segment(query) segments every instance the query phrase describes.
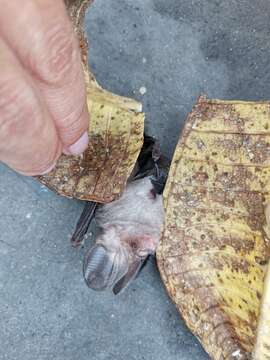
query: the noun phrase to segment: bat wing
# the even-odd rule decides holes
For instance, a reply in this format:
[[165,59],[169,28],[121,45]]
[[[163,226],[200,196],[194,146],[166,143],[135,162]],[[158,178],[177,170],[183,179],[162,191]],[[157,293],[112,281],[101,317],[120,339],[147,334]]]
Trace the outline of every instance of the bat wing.
[[84,209],[78,221],[74,232],[71,238],[71,242],[72,246],[76,247],[81,245],[83,242],[84,236],[87,232],[92,220],[94,216],[97,205],[97,203],[95,202],[86,202],[85,205]]
[[113,289],[113,293],[116,295],[123,291],[132,281],[132,280],[136,278],[136,277],[140,271],[144,264],[147,259],[147,257],[139,259],[138,259],[132,263],[129,267],[128,272],[114,285]]

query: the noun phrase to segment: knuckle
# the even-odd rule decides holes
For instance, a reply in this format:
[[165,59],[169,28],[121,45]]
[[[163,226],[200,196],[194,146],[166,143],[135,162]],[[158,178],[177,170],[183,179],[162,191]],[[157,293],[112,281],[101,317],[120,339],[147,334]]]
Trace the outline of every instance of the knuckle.
[[50,84],[56,84],[64,82],[69,78],[75,67],[77,59],[77,48],[75,39],[73,34],[67,26],[57,25],[46,31],[44,31],[41,37],[42,39],[38,45],[37,53],[33,54],[32,67],[36,70],[37,74],[41,79],[43,81]]
[[8,139],[8,136],[13,135],[19,134],[25,127],[27,122],[33,117],[35,106],[35,102],[34,97],[31,91],[23,85],[19,83],[15,77],[14,79],[4,79],[0,80],[0,133],[2,139]]

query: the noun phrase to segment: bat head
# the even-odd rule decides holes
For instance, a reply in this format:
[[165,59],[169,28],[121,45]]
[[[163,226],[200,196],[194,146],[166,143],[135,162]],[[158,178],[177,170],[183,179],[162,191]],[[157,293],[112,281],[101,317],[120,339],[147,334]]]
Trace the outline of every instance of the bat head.
[[87,251],[84,261],[83,272],[86,283],[92,289],[100,291],[107,289],[113,289],[114,294],[118,294],[135,278],[148,256],[155,252],[156,242],[150,235],[133,235],[129,233],[124,233],[114,227],[110,227],[97,237],[95,244]]

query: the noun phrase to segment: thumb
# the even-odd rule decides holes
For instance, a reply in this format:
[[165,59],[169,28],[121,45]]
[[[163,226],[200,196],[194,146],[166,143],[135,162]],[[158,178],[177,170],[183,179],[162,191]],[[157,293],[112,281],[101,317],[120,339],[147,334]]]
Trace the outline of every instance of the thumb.
[[0,160],[18,172],[25,175],[38,175],[49,171],[55,164],[61,153],[62,145],[57,132],[53,121],[45,105],[42,101],[31,78],[28,76],[6,44],[0,38],[0,66],[1,70],[0,85]]
[[[77,39],[75,35],[63,1],[47,0],[30,0],[25,3],[24,11],[19,11],[18,1],[9,1],[0,13],[0,27],[6,41],[17,55],[24,66],[31,74],[39,90],[52,118],[66,153],[79,154],[85,150],[88,144],[88,134],[89,116],[86,101],[86,92],[79,48]],[[11,14],[16,14],[16,26],[12,26],[9,20]],[[24,29],[24,33],[22,38],[18,36],[18,28]]]

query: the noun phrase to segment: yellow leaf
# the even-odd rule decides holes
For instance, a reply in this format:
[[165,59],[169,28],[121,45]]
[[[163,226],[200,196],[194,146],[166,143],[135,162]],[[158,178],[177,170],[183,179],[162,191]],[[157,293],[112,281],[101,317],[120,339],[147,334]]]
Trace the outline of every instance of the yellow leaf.
[[269,200],[270,184],[270,103],[265,103],[211,100],[201,98],[189,116],[182,135],[175,152],[165,192],[166,221],[163,237],[157,253],[159,267],[165,286],[191,331],[198,337],[205,349],[213,359],[249,359],[255,343],[257,326],[266,268],[270,253],[270,248],[264,229],[265,222],[264,202]]

